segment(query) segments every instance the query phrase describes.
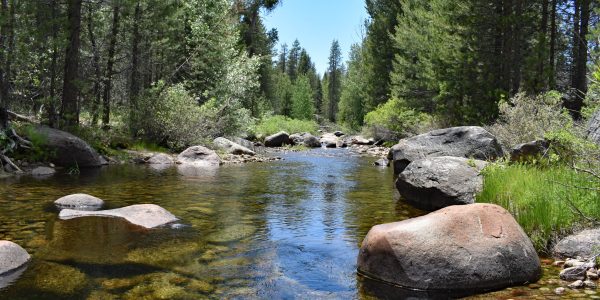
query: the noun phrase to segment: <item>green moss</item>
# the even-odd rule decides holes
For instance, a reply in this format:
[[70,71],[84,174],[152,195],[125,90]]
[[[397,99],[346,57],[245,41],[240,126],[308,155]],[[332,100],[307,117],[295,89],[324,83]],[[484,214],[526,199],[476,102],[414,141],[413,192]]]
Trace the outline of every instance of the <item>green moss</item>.
[[185,264],[189,258],[193,256],[193,254],[201,252],[202,248],[197,242],[188,242],[170,241],[172,242],[165,243],[155,247],[135,249],[127,254],[126,261],[137,263],[141,263],[152,266],[168,268],[177,265]]
[[36,288],[46,293],[67,296],[76,294],[84,290],[88,283],[86,275],[75,268],[56,263],[45,262],[36,266],[32,273],[35,274],[34,284]]

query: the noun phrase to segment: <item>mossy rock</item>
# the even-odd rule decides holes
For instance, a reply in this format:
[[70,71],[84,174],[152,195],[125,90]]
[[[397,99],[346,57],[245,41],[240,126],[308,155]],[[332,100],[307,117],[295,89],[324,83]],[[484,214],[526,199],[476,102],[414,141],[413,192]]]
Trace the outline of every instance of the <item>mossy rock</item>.
[[209,283],[201,280],[191,280],[187,286],[187,289],[192,290],[192,291],[201,293],[208,294],[214,291],[215,287]]
[[120,298],[116,295],[109,293],[105,291],[96,290],[96,291],[91,292],[86,299],[87,300],[116,300]]
[[31,273],[35,275],[34,282],[35,288],[46,293],[64,296],[74,295],[83,291],[89,283],[87,276],[76,268],[56,263],[45,262],[35,266]]
[[251,236],[256,232],[256,227],[252,225],[238,224],[239,225],[234,225],[218,231],[207,236],[207,241],[215,243],[224,243],[238,241]]
[[180,299],[184,300],[189,299],[198,299],[198,295],[190,292],[185,287],[190,281],[189,279],[173,273],[153,273],[146,278],[143,283],[137,285],[128,291],[123,295],[123,299],[127,300],[132,299]]
[[196,242],[189,242],[172,241],[153,247],[136,249],[129,252],[126,257],[126,261],[164,268],[169,268],[175,265],[179,265],[184,264],[189,261],[194,254],[202,251],[202,247]]

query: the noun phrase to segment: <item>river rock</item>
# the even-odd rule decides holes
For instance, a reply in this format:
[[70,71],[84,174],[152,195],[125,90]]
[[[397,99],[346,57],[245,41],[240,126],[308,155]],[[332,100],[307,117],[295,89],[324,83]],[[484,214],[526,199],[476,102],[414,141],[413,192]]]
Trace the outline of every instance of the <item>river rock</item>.
[[0,241],[0,276],[15,270],[27,264],[31,258],[27,251],[20,246],[10,241]]
[[550,145],[548,141],[544,140],[537,140],[526,143],[520,144],[513,147],[510,154],[512,162],[519,162],[528,161],[540,157],[545,156],[548,150]]
[[335,135],[331,133],[326,133],[322,135],[319,142],[327,148],[336,148],[340,142],[339,138]]
[[221,149],[227,152],[228,153],[236,155],[249,155],[253,156],[257,153],[243,146],[233,142],[227,139],[222,137],[217,137],[213,142],[214,146],[219,149]]
[[572,289],[577,289],[585,287],[585,285],[583,281],[581,280],[577,280],[567,286]]
[[170,155],[162,153],[158,153],[153,155],[145,162],[152,165],[170,165],[174,164],[174,160]]
[[311,134],[307,132],[303,133],[299,133],[291,135],[290,138],[294,145],[302,145],[309,148],[317,148],[321,147],[321,143],[319,139]]
[[559,275],[560,279],[568,281],[585,280],[586,276],[586,272],[587,268],[577,267],[569,267],[562,270],[561,271]]
[[427,215],[399,222],[378,225],[371,228],[363,242],[358,257],[358,270],[372,278],[412,289],[463,292],[503,288],[514,285],[536,282],[541,276],[540,260],[530,240],[511,215],[502,207],[491,204],[471,204],[444,208]]
[[386,158],[382,158],[374,162],[374,165],[377,166],[384,167],[388,167],[390,165],[389,160],[386,159]]
[[57,207],[61,208],[67,208],[81,210],[96,210],[101,208],[104,204],[103,200],[93,196],[86,194],[78,193],[80,194],[73,194],[62,197],[58,199],[54,202]]
[[230,140],[235,143],[236,143],[253,151],[256,151],[255,147],[256,147],[255,143],[246,139],[237,137],[234,137],[229,139]]
[[554,246],[553,251],[554,256],[559,258],[574,257],[578,257],[589,258],[594,255],[600,253],[600,232],[600,228],[596,228],[579,232],[579,233],[568,236],[562,239]]
[[214,151],[202,146],[193,146],[188,148],[178,155],[177,159],[180,163],[185,164],[192,165],[200,167],[211,167],[218,166],[222,164],[221,158]]
[[336,137],[340,137],[344,135],[346,135],[341,131],[336,131],[333,133]]
[[41,166],[43,167],[37,167],[31,171],[31,175],[37,177],[49,176],[55,174],[56,172],[56,171],[54,168],[46,167]]
[[374,144],[374,140],[367,139],[361,136],[355,136],[351,138],[351,143],[357,145],[370,145]]
[[482,190],[483,186],[483,180],[479,173],[487,163],[479,160],[471,160],[459,157],[441,156],[443,157],[434,157],[416,160],[410,163],[398,177],[396,182],[396,186],[400,194],[407,202],[420,209],[431,211],[452,205],[469,204],[474,203],[476,194]]
[[597,110],[590,119],[588,125],[588,138],[593,141],[598,145],[600,145],[600,110]]
[[401,173],[408,165],[412,161],[428,157],[448,156],[463,157],[484,160],[489,160],[494,159],[503,155],[502,149],[496,138],[490,133],[481,127],[473,126],[463,126],[436,130],[410,138],[402,139],[399,143],[392,147],[388,153],[388,159],[393,161],[394,171],[397,174]]
[[69,133],[59,130],[43,126],[36,127],[35,132],[41,136],[42,142],[41,141],[42,146],[50,155],[49,159],[58,166],[67,167],[71,167],[75,166],[82,167],[98,167],[102,165],[102,162],[99,155],[91,146],[81,139]]
[[115,217],[122,218],[133,224],[148,228],[153,228],[157,227],[178,221],[179,219],[165,209],[157,205],[151,204],[138,204],[116,209],[97,211],[85,211],[66,209],[62,210],[59,215],[59,219],[66,220],[83,217]]
[[264,143],[265,147],[280,147],[287,144],[288,145],[292,144],[289,134],[283,131],[281,131],[277,133],[269,136],[265,138]]

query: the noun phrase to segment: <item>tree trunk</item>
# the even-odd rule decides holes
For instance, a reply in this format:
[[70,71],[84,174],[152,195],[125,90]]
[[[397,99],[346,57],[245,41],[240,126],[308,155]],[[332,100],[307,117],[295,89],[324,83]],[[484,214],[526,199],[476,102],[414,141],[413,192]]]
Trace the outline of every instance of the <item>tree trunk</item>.
[[[8,106],[8,93],[5,93],[4,88],[4,81],[6,80],[7,76],[4,64],[5,60],[5,54],[7,51],[7,24],[5,24],[7,19],[8,9],[8,0],[2,0],[0,6],[0,15],[3,17],[0,19],[4,20],[1,25],[0,32],[0,113],[5,112],[0,117],[6,116],[3,120],[0,120],[3,124],[8,121],[8,117],[6,115],[5,111]],[[4,126],[1,128],[0,129],[4,128]]]
[[119,27],[119,21],[120,5],[115,2],[113,10],[113,18],[111,34],[109,47],[108,52],[108,56],[105,79],[104,85],[103,102],[103,110],[102,123],[103,127],[108,128],[110,119],[110,104],[111,96],[112,80],[114,64],[116,48],[117,39]]
[[557,11],[557,0],[552,0],[551,9],[551,26],[550,24],[551,29],[550,36],[549,63],[548,84],[550,90],[556,89],[556,64],[555,60],[556,50],[557,23],[556,25]]
[[577,120],[581,118],[581,111],[584,99],[587,92],[587,68],[588,44],[586,36],[587,36],[589,28],[590,6],[590,0],[579,0],[578,2],[580,6],[579,9],[580,15],[579,17],[580,23],[578,27],[579,31],[576,33],[577,39],[576,38],[577,43],[572,46],[577,49],[576,56],[573,57],[574,61],[574,71],[572,83],[572,87],[575,91],[574,97],[568,101],[567,106],[573,117],[573,118]]
[[100,103],[101,99],[101,91],[100,83],[102,79],[100,64],[100,55],[96,39],[93,28],[93,19],[92,8],[90,7],[88,11],[88,36],[90,40],[90,44],[92,48],[92,66],[94,70],[94,80],[93,89],[94,99],[92,105],[92,126],[96,126],[98,121]]
[[58,27],[56,23],[57,15],[57,5],[58,5],[56,0],[52,0],[50,4],[51,6],[51,15],[53,24],[52,27],[52,54],[50,70],[50,84],[49,99],[46,107],[46,111],[48,119],[48,125],[51,127],[55,127],[57,124],[55,102],[56,104],[56,85],[57,77],[56,70],[58,62]]
[[66,50],[64,74],[63,93],[61,111],[62,127],[68,127],[77,126],[79,123],[78,91],[77,80],[79,68],[79,54],[80,46],[81,14],[82,0],[68,0],[68,17],[69,41]]
[[133,114],[137,108],[137,98],[139,94],[140,90],[139,75],[138,56],[140,40],[141,38],[139,30],[139,23],[141,20],[141,5],[140,1],[138,1],[135,8],[133,24],[132,41],[132,51],[131,74],[130,97],[130,104],[131,114]]
[[540,29],[539,52],[538,50],[539,56],[538,75],[536,78],[536,82],[534,88],[536,93],[540,91],[545,90],[546,86],[545,66],[546,62],[547,45],[548,17],[548,10],[549,0],[542,0],[542,16],[541,20]]
[[522,14],[523,4],[521,0],[517,0],[515,10],[515,20],[514,25],[513,36],[512,41],[514,50],[512,63],[513,65],[513,75],[511,80],[512,84],[512,91],[511,95],[514,95],[519,92],[522,76],[522,48],[524,44],[522,40],[523,23],[522,22],[523,17]]
[[570,70],[571,80],[571,85],[572,87],[576,85],[576,65],[578,54],[579,48],[578,46],[579,42],[580,10],[580,6],[581,0],[573,0],[574,8],[572,42],[571,66]]

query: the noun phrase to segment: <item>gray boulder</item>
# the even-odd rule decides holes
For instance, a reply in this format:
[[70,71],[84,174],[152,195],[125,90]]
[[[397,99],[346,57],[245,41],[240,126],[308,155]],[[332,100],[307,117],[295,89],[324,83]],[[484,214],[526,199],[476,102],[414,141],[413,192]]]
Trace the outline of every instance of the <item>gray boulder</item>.
[[174,160],[170,155],[162,153],[158,153],[153,155],[145,162],[152,165],[170,165],[174,164]]
[[29,262],[31,258],[27,251],[20,246],[10,241],[0,241],[0,276],[4,275],[10,272],[20,268]]
[[431,211],[452,205],[470,204],[475,202],[475,195],[482,190],[483,184],[483,180],[480,175],[480,171],[484,168],[487,163],[479,160],[471,160],[459,157],[442,156],[421,159],[411,162],[399,175],[396,181],[396,186],[401,196],[409,203],[417,208],[424,210]]
[[322,135],[319,142],[327,148],[336,148],[341,142],[339,138],[334,134],[330,133],[326,133]]
[[561,258],[576,258],[574,257],[590,258],[595,255],[600,253],[600,228],[596,228],[579,232],[579,233],[568,236],[560,240],[553,248],[553,256]]
[[255,155],[256,153],[248,148],[233,142],[227,139],[222,137],[217,137],[213,142],[214,146],[217,148],[227,152],[228,153],[236,155]]
[[41,177],[48,176],[52,175],[56,173],[56,171],[54,168],[46,167],[37,167],[31,171],[31,175],[37,177]]
[[450,291],[459,292],[478,291],[503,288],[519,284],[536,282],[541,276],[540,260],[530,240],[508,211],[499,206],[490,204],[471,204],[459,206],[450,206],[424,216],[398,222],[374,226],[369,232],[364,240],[360,249],[357,263],[359,272],[376,279],[406,288],[442,292]]
[[59,219],[66,220],[84,217],[113,217],[122,218],[133,224],[141,226],[150,229],[178,221],[179,219],[165,209],[157,205],[151,204],[139,204],[116,209],[97,211],[85,211],[66,209],[62,210],[59,215]]
[[177,158],[181,164],[193,165],[199,167],[213,167],[218,166],[222,164],[220,157],[214,151],[202,146],[192,146],[180,153]]
[[58,208],[63,209],[67,208],[81,210],[97,210],[101,208],[104,204],[103,200],[93,196],[86,194],[78,193],[80,194],[73,194],[62,197],[56,200],[54,203]]
[[48,127],[41,126],[35,128],[35,132],[41,136],[42,140],[42,146],[50,155],[49,159],[58,166],[67,167],[77,166],[80,167],[98,167],[102,165],[102,161],[98,153],[89,145],[81,139],[69,133]]
[[436,130],[423,134],[409,138],[400,140],[400,142],[391,148],[388,154],[388,159],[393,161],[394,171],[397,174],[401,173],[412,161],[428,157],[449,156],[472,158],[480,160],[489,160],[494,159],[503,155],[502,149],[496,138],[490,133],[481,127],[473,126],[463,126]]
[[292,141],[294,145],[302,145],[309,148],[317,148],[321,147],[321,143],[318,138],[307,132],[303,133],[299,133],[293,134],[290,136],[290,140]]
[[371,139],[367,139],[361,136],[355,136],[351,138],[351,143],[357,145],[370,145],[374,144],[375,141]]
[[513,147],[510,154],[512,162],[518,162],[529,161],[546,155],[550,145],[548,141],[544,140],[537,140],[526,143],[519,144]]
[[277,133],[269,136],[265,138],[264,145],[267,147],[280,147],[284,145],[288,145],[292,144],[289,134],[283,131],[281,131]]
[[256,151],[255,147],[256,147],[255,143],[252,142],[246,139],[237,137],[232,138],[230,140],[234,142],[253,151]]
[[593,141],[598,145],[600,145],[600,110],[597,110],[590,119],[588,125],[588,138]]

